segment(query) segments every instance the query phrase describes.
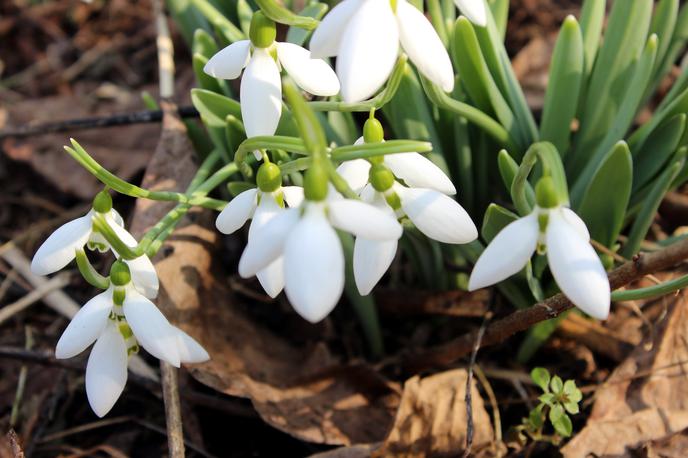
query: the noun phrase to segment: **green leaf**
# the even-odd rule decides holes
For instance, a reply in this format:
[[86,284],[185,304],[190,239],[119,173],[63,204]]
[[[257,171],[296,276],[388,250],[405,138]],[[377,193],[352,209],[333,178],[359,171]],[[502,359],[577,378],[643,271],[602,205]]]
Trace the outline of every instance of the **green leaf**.
[[196,9],[191,7],[189,0],[166,0],[167,8],[173,18],[175,23],[181,32],[187,45],[191,45],[195,40],[195,34],[199,30],[210,30],[209,24],[203,16]]
[[[328,5],[324,3],[316,2],[308,5],[302,10],[299,13],[300,16],[313,18],[319,20],[324,16],[328,9]],[[297,27],[290,27],[287,33],[286,41],[292,43],[302,46],[311,34],[309,30]]]
[[[506,189],[510,192],[514,179],[518,172],[519,166],[506,150],[501,150],[498,155],[498,168]],[[535,193],[530,183],[525,183],[525,192],[528,202],[531,206],[535,204]]]
[[553,406],[555,402],[556,398],[556,396],[552,393],[547,393],[540,395],[538,398],[539,401],[549,406]]
[[489,6],[493,16],[496,27],[499,32],[500,37],[503,42],[506,35],[506,31],[508,19],[509,9],[509,0],[489,0]]
[[224,82],[213,77],[204,72],[204,68],[208,61],[206,57],[198,53],[194,53],[192,59],[192,64],[197,83],[201,88],[217,93],[226,93],[229,89],[229,85],[223,84]]
[[253,10],[247,1],[248,0],[237,0],[237,14],[239,22],[240,27],[243,33],[247,36],[249,35],[250,27],[251,20],[253,15]]
[[237,120],[241,120],[241,111],[239,103],[228,97],[203,89],[192,89],[191,94],[192,103],[199,112],[202,120],[205,125],[212,140],[216,147],[222,151],[222,156],[226,162],[229,158],[229,153],[233,152],[233,149],[228,142],[226,137],[227,117],[231,116]]
[[679,0],[660,0],[655,7],[655,13],[652,20],[650,28],[650,33],[654,33],[658,36],[659,42],[657,65],[657,69],[668,52],[674,32],[679,12]]
[[562,405],[567,412],[573,415],[580,413],[580,408],[577,402],[564,402]]
[[[563,412],[562,415],[558,417],[556,421],[552,421],[552,424],[555,430],[560,436],[565,437],[570,437],[573,431],[572,423],[570,417]],[[551,414],[550,417],[551,420]]]
[[606,9],[606,0],[585,0],[582,7],[580,17],[580,23],[583,39],[584,49],[585,71],[586,80],[590,76],[599,47]]
[[545,368],[541,367],[537,367],[531,370],[530,376],[534,383],[540,387],[545,393],[549,393],[549,385],[551,378],[549,371]]
[[573,157],[572,169],[574,176],[582,170],[593,151],[592,146],[601,140],[613,123],[626,96],[633,74],[636,70],[636,62],[644,48],[650,24],[653,0],[635,0],[631,2],[614,2],[603,42],[592,73],[582,116],[580,120],[581,126],[576,143],[575,157]]
[[227,183],[227,188],[231,196],[235,197],[245,191],[256,187],[255,183],[243,181],[235,181]]
[[197,53],[203,56],[208,59],[218,52],[218,47],[216,42],[214,38],[206,30],[202,29],[197,29],[194,33],[193,37],[192,52]]
[[688,88],[686,88],[672,100],[669,103],[655,111],[651,120],[647,122],[630,136],[628,143],[631,151],[637,151],[642,148],[647,139],[658,126],[668,119],[679,114],[688,112]]
[[189,3],[195,7],[194,11],[196,11],[203,15],[216,29],[225,39],[229,43],[246,39],[246,35],[235,25],[211,2],[207,0],[189,0]]
[[505,208],[493,203],[489,205],[485,213],[481,230],[481,234],[484,240],[489,244],[499,232],[510,223],[518,219],[518,215],[517,215]]
[[573,402],[579,402],[582,398],[582,392],[578,389],[574,380],[567,380],[564,384],[564,394],[566,394],[569,400]]
[[656,173],[660,172],[667,162],[676,151],[682,138],[686,125],[686,114],[680,114],[671,118],[658,127],[648,138],[641,150],[634,153],[635,171],[633,181],[633,191],[635,192],[648,182]]
[[619,142],[609,153],[598,169],[585,192],[577,213],[585,222],[592,238],[607,247],[612,248],[623,226],[625,214],[630,199],[633,176],[633,162],[629,149],[625,142]]
[[569,146],[571,133],[571,125],[576,113],[584,67],[584,58],[583,39],[580,28],[574,17],[570,15],[564,22],[555,46],[551,62],[540,131],[540,140],[553,142],[563,158]]
[[562,380],[559,376],[555,375],[556,376],[553,376],[550,382],[550,386],[553,393],[558,394],[564,393],[563,392],[563,387],[564,385]]
[[564,409],[561,405],[557,404],[552,407],[549,412],[549,418],[550,420],[553,424],[558,421],[561,417],[565,415],[565,413]]
[[319,21],[311,17],[297,15],[291,11],[277,3],[275,0],[255,0],[257,4],[266,16],[274,21],[279,23],[311,30],[315,29],[319,23]]
[[545,417],[542,411],[544,406],[543,404],[539,404],[539,405],[530,411],[529,414],[528,421],[530,425],[532,430],[539,430],[544,425]]

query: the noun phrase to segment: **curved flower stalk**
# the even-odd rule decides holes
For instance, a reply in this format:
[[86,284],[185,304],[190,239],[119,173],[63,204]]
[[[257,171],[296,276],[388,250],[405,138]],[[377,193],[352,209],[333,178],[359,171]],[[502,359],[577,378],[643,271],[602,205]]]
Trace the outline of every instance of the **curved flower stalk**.
[[336,70],[341,84],[342,96],[345,102],[357,102],[371,97],[388,79],[396,61],[400,45],[422,74],[447,92],[452,91],[454,86],[454,73],[449,56],[434,28],[424,15],[406,0],[391,2],[387,0],[344,0],[335,7],[322,21],[311,38],[310,47],[313,56],[321,58],[337,56]]
[[[364,201],[395,217],[407,217],[423,233],[430,238],[444,243],[461,244],[470,243],[478,238],[477,228],[466,211],[453,199],[447,196],[457,193],[455,187],[442,170],[426,158],[415,152],[410,152],[384,156],[382,162],[374,163],[361,159],[344,162],[337,170],[361,196]],[[397,241],[378,241],[359,236],[355,239],[353,264],[355,281],[360,294],[368,295],[392,263],[397,249]],[[382,141],[382,127],[377,119],[369,118],[364,127],[364,135],[369,143]],[[402,185],[398,180],[402,180],[407,185]],[[357,143],[365,141],[361,137]]]
[[240,90],[242,119],[247,137],[273,135],[276,131],[280,119],[282,107],[282,87],[280,75],[280,65],[303,90],[318,96],[330,96],[339,93],[340,86],[336,75],[329,65],[322,59],[312,58],[309,51],[295,44],[275,41],[275,24],[260,12],[253,14],[250,31],[251,39],[234,42],[214,55],[206,64],[204,71],[214,77],[226,79],[237,79],[245,67]]
[[79,354],[95,342],[87,363],[86,374],[86,390],[89,403],[96,414],[101,417],[109,412],[121,394],[127,381],[127,368],[129,356],[137,352],[140,345],[152,355],[177,367],[182,363],[198,363],[209,359],[207,352],[190,336],[171,324],[153,303],[137,290],[131,279],[129,267],[121,261],[116,261],[110,271],[111,286],[104,292],[91,299],[77,312],[57,343],[55,354],[58,359],[70,358]]
[[[275,165],[266,161],[259,169],[257,180],[260,188],[255,188],[244,191],[231,200],[218,216],[216,220],[216,226],[219,231],[225,234],[231,234],[243,226],[251,218],[248,237],[249,243],[258,231],[273,220],[276,216],[285,211],[284,205],[285,201],[291,207],[298,207],[303,200],[303,189],[296,186],[281,187],[280,169]],[[265,291],[270,297],[274,298],[283,290],[285,282],[284,275],[284,262],[281,256],[256,273],[257,278]]]
[[306,172],[306,198],[298,208],[291,208],[282,212],[256,230],[251,236],[239,264],[239,274],[246,278],[254,275],[282,256],[284,265],[285,292],[295,310],[305,319],[314,323],[326,317],[336,305],[344,289],[345,266],[343,250],[334,228],[373,240],[388,241],[399,239],[402,233],[401,226],[394,217],[373,206],[360,201],[343,198],[327,184],[327,174],[316,165]]
[[536,189],[538,196],[538,206],[529,214],[511,223],[499,232],[479,258],[469,279],[469,290],[473,291],[499,282],[519,272],[527,263],[535,251],[542,252],[546,250],[549,266],[556,282],[564,294],[580,309],[596,319],[606,319],[609,313],[611,296],[609,281],[604,268],[597,254],[589,242],[590,238],[586,225],[573,211],[557,203],[542,197],[551,179],[547,177],[540,180]]
[[485,27],[487,24],[487,6],[484,0],[454,0],[454,2],[461,12],[463,14],[474,24],[478,26]]
[[[93,223],[94,216],[101,214],[108,225],[125,245],[132,248],[137,246],[137,242],[131,234],[124,229],[122,219],[118,212],[112,208],[112,201],[110,195],[105,191],[101,191],[94,200],[93,208],[85,215],[62,225],[51,234],[39,248],[32,259],[31,268],[36,275],[48,275],[61,269],[75,259],[76,251],[88,246],[89,249],[104,252],[111,250],[115,251],[100,233],[94,230]],[[134,259],[123,261],[128,265],[132,275],[132,282],[145,296],[152,299],[156,297],[159,289],[159,281],[153,265],[148,256],[144,254]]]

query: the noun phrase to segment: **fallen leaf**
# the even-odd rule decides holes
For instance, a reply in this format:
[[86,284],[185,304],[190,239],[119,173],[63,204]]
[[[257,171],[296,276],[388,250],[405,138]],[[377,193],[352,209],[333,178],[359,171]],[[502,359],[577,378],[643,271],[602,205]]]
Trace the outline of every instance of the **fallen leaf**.
[[650,351],[645,345],[639,345],[631,354],[596,391],[593,409],[586,425],[561,451],[566,458],[594,456],[626,456],[629,451],[649,441],[657,440],[670,436],[688,428],[688,379],[685,374],[688,369],[688,313],[686,301],[687,293],[683,292],[670,302],[667,318],[655,330],[655,337]]
[[375,295],[380,312],[396,315],[442,315],[458,317],[482,317],[488,312],[490,304],[490,292],[484,289],[474,292],[468,292],[459,290],[435,292],[403,289],[380,289]]

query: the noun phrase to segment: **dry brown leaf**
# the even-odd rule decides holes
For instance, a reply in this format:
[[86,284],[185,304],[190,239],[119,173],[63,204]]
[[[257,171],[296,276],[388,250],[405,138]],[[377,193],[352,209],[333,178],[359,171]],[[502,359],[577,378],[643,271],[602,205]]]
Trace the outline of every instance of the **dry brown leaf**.
[[640,458],[684,458],[688,456],[688,432],[684,430],[683,432],[664,439],[648,442],[634,452],[634,456]]
[[561,450],[566,458],[586,457],[591,455],[604,456],[627,456],[630,449],[637,448],[646,442],[664,438],[688,428],[688,378],[685,373],[688,368],[688,312],[685,291],[671,302],[666,319],[657,327],[652,350],[646,350],[644,345],[639,345],[596,392],[596,400],[586,426]]
[[[392,431],[387,438],[384,445],[374,456],[422,457],[431,456],[460,456],[466,444],[467,420],[465,400],[467,373],[465,369],[457,369],[422,378],[415,376],[405,383],[401,402]],[[473,456],[486,446],[492,444],[494,435],[490,419],[474,381],[472,387],[472,406],[474,429],[474,435],[472,451]]]
[[483,317],[489,309],[490,303],[490,294],[488,290],[481,290],[474,292],[469,292],[458,290],[437,292],[433,292],[404,289],[382,289],[376,292],[376,300],[381,313],[387,313],[395,315],[421,315],[428,314],[461,317]]
[[[193,211],[182,222],[160,251],[155,261],[161,284],[161,292],[156,302],[170,320],[198,340],[210,354],[211,362],[189,367],[191,374],[204,384],[230,395],[250,398],[257,411],[266,422],[300,439],[316,443],[343,444],[379,442],[385,437],[392,423],[399,396],[394,386],[365,365],[342,365],[323,345],[316,342],[305,346],[296,346],[267,329],[262,323],[252,321],[241,308],[226,284],[213,274],[213,261],[216,255],[219,236],[212,223],[214,215],[207,211]],[[165,121],[163,138],[147,172],[144,184],[149,187],[169,189],[184,189],[195,169],[191,161],[191,150],[180,136],[184,126],[168,114]],[[154,223],[169,206],[163,204],[140,201],[131,227],[137,232]]]

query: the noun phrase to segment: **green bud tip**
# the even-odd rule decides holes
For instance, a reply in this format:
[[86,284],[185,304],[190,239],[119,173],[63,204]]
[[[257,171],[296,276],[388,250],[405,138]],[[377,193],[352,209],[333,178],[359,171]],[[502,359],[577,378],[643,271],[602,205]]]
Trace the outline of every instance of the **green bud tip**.
[[304,190],[305,198],[311,201],[323,201],[327,197],[328,191],[328,174],[324,167],[318,164],[315,164],[306,171],[304,178]]
[[553,208],[560,205],[552,178],[548,176],[544,176],[537,182],[535,190],[537,205],[542,208]]
[[281,187],[282,181],[281,172],[278,166],[273,163],[265,162],[259,167],[256,178],[256,183],[259,189],[264,192],[272,192],[276,191]]
[[384,192],[390,189],[395,182],[395,178],[393,174],[388,167],[383,164],[375,164],[370,168],[369,175],[369,180],[375,190],[380,192]]
[[92,204],[93,208],[96,212],[103,213],[108,213],[112,208],[112,199],[108,191],[104,190],[97,193],[95,197]]
[[269,48],[275,40],[276,36],[276,25],[272,20],[265,16],[262,11],[258,11],[253,14],[251,21],[249,32],[249,36],[252,44],[258,48]]
[[116,260],[112,265],[110,272],[110,279],[113,285],[118,286],[124,286],[130,283],[131,279],[131,276],[129,268],[126,263],[120,260]]
[[389,193],[385,194],[385,199],[388,204],[392,209],[396,211],[400,209],[401,207],[401,201],[399,195],[394,192]]
[[379,143],[383,141],[384,137],[384,132],[383,128],[381,124],[377,119],[373,118],[368,118],[365,123],[363,130],[363,135],[365,143]]

